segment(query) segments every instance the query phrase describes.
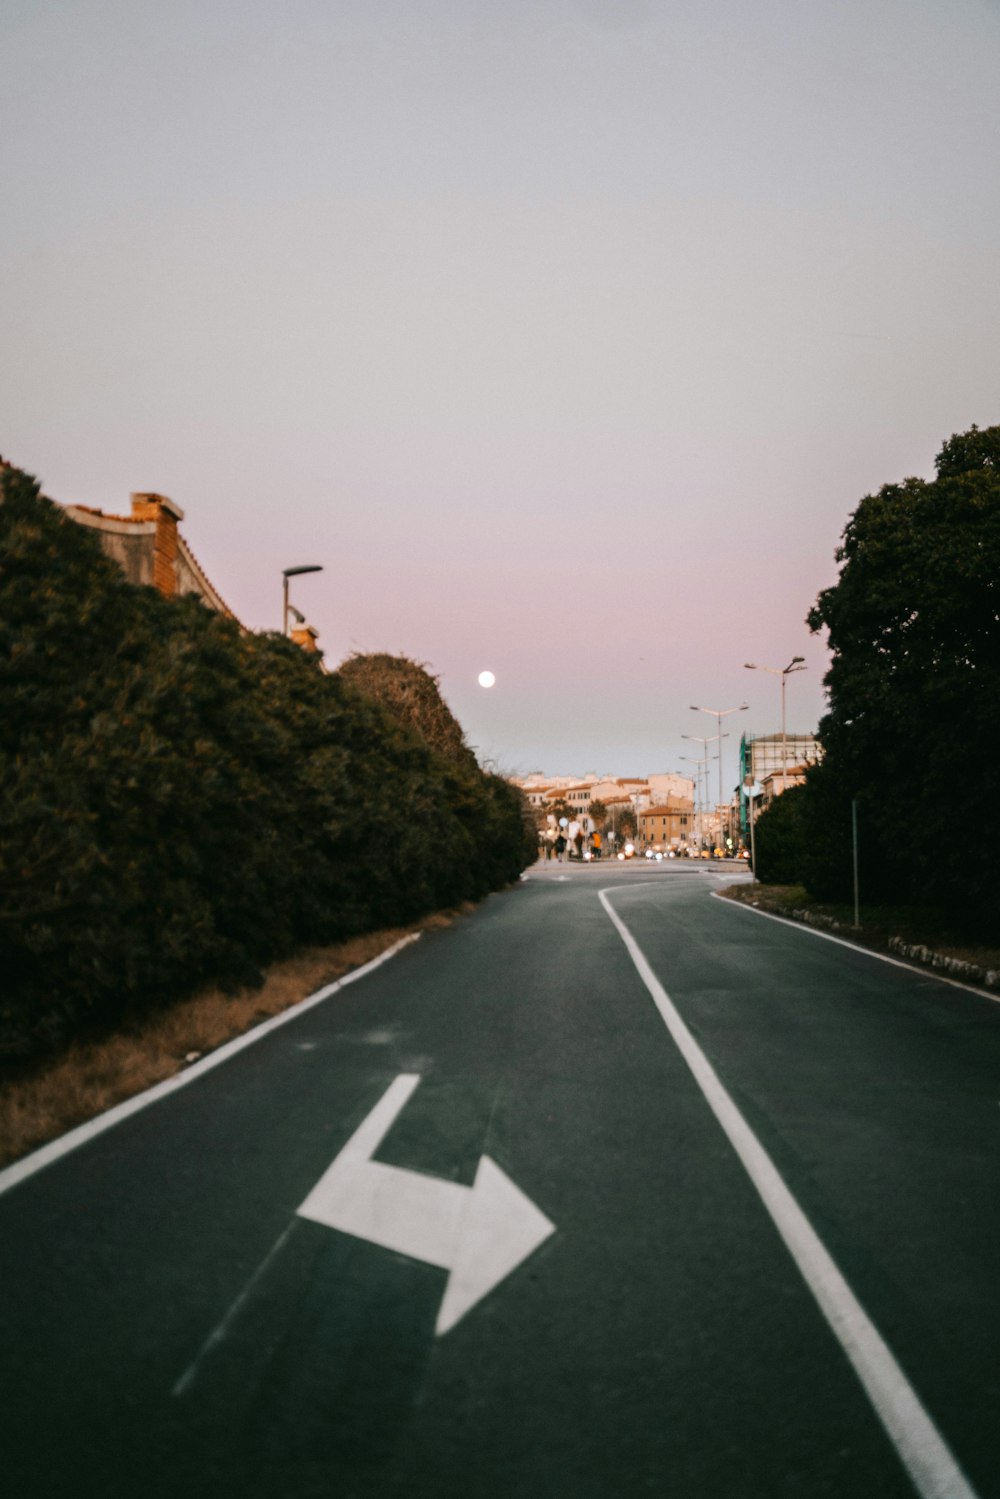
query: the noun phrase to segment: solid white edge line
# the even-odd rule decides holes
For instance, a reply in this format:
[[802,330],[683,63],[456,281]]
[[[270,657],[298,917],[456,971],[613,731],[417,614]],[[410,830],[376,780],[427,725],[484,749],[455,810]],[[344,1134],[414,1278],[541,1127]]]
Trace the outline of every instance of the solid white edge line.
[[363,978],[420,937],[418,932],[409,934],[372,960],[214,1050],[208,1056],[135,1096],[114,1106],[0,1171],[0,1195],[136,1112],[182,1088],[281,1026],[298,1017],[349,984]]
[[987,989],[946,976],[937,971],[906,960],[894,957],[802,922],[767,911],[740,901],[730,900],[720,892],[712,891],[711,896],[723,901],[728,905],[837,944],[870,957],[944,984],[987,998],[995,1003],[1000,1003],[1000,996]]
[[761,1200],[833,1332],[841,1344],[903,1464],[922,1499],[976,1499],[976,1495],[880,1333],[861,1306],[768,1155],[724,1087],[640,949],[602,890],[598,894],[676,1045],[756,1189]]

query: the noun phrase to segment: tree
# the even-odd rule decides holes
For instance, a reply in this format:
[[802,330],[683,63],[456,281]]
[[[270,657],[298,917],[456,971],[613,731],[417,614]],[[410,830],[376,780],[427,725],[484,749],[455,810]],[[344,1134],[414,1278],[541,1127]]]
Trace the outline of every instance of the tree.
[[638,827],[638,822],[635,808],[629,805],[621,805],[613,809],[613,826],[617,838],[635,839]]
[[463,732],[441,695],[439,679],[425,667],[405,657],[381,653],[368,654],[354,653],[339,667],[338,676],[359,691],[381,703],[392,716],[416,732],[438,753],[469,769],[476,767],[475,755],[466,743]]
[[768,884],[793,884],[802,880],[803,852],[805,846],[804,821],[804,804],[807,797],[806,786],[800,784],[775,797],[768,808],[755,819],[754,854],[754,873],[761,882]]
[[860,802],[862,889],[868,897],[930,902],[978,928],[996,921],[995,878],[983,823],[992,801],[997,726],[1000,721],[1000,427],[972,428],[943,444],[934,482],[910,478],[863,499],[846,527],[837,559],[841,566],[838,582],[821,593],[807,619],[812,630],[828,629],[832,661],[826,680],[830,707],[819,728],[826,758],[809,801],[836,819],[831,841],[840,847],[835,864],[813,857],[810,885],[846,897],[850,886],[850,864],[842,856],[852,797]]
[[608,809],[605,803],[600,799],[596,799],[591,802],[588,810],[591,821],[598,832],[602,832],[608,820]]

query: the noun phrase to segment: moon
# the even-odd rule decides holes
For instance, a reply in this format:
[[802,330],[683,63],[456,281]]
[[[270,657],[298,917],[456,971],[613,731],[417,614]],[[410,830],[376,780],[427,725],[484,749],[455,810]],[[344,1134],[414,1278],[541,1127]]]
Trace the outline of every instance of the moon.
[[496,678],[493,672],[489,670],[483,670],[478,677],[478,682],[481,687],[486,688],[491,688],[495,683]]

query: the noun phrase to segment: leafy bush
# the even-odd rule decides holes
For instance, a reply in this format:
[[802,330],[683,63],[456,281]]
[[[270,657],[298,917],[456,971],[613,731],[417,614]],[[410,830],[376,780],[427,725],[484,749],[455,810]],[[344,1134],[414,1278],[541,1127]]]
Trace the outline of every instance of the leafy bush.
[[754,836],[754,873],[763,883],[778,884],[793,884],[802,880],[802,868],[805,843],[805,825],[804,821],[806,789],[803,784],[789,788],[774,799],[769,807],[755,819]]
[[328,942],[484,894],[515,878],[535,852],[524,843],[520,793],[465,759],[444,753],[340,674],[323,675],[316,661],[279,635],[251,635],[190,597],[172,601],[127,583],[90,531],[68,520],[27,476],[7,470],[0,493],[0,972],[0,1056],[26,1056],[51,1046],[86,1024],[107,1025],[210,980],[234,987],[255,979],[262,965],[304,943]]
[[381,703],[397,721],[416,732],[433,750],[467,769],[476,768],[475,756],[467,745],[461,727],[441,697],[438,680],[424,667],[404,656],[395,656],[385,653],[354,653],[339,668],[340,677],[359,691]]

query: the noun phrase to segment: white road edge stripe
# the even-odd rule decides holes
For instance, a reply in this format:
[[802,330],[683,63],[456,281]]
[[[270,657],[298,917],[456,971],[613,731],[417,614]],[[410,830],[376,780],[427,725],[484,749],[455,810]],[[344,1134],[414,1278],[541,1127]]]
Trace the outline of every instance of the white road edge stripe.
[[741,1161],[770,1216],[830,1326],[847,1355],[915,1487],[923,1499],[977,1499],[973,1489],[874,1324],[862,1308],[762,1146],[728,1094],[632,936],[601,890],[599,897],[701,1091]]
[[741,901],[730,900],[719,892],[711,891],[712,898],[726,901],[727,905],[754,915],[769,919],[816,937],[841,945],[870,957],[944,984],[987,998],[996,1003],[1000,1003],[1000,997],[987,989],[956,979],[948,977],[940,972],[903,959],[897,958],[802,922],[767,911]]
[[121,1121],[158,1100],[184,1087],[281,1026],[298,1017],[349,984],[362,978],[389,960],[422,935],[418,932],[406,936],[369,962],[218,1048],[183,1071],[124,1101],[19,1160],[0,1172],[0,1195]]

